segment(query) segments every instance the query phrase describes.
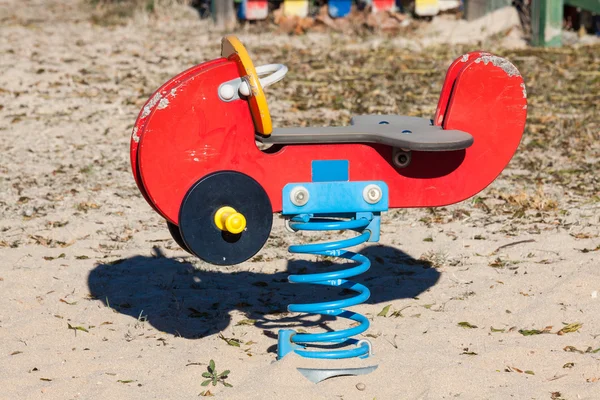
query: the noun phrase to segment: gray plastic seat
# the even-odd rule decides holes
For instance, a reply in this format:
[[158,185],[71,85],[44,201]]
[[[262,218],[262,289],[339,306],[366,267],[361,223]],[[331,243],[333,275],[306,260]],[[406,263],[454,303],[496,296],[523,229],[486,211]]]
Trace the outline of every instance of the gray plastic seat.
[[466,149],[472,145],[474,138],[468,133],[456,130],[444,130],[438,126],[434,126],[429,119],[414,117],[394,115],[362,115],[352,118],[350,126],[275,128],[269,137],[257,136],[257,140],[266,144],[324,144],[347,143],[378,143],[402,149],[420,151],[452,151]]

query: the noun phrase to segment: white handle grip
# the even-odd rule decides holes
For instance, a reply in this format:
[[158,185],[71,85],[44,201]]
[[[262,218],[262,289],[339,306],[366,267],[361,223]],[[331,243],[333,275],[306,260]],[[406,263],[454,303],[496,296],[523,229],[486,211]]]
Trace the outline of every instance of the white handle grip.
[[[269,64],[256,67],[256,72],[258,76],[269,74],[271,74],[263,78],[259,78],[260,83],[263,89],[264,88],[271,85],[283,79],[287,73],[288,69],[285,65],[281,64]],[[239,91],[242,95],[247,97],[251,95],[250,89],[247,83],[244,80],[239,87]]]
[[266,87],[271,85],[283,79],[288,71],[288,69],[285,65],[281,64],[269,64],[256,67],[257,76],[258,75],[260,76],[271,73],[271,75],[261,79],[259,79],[262,87]]

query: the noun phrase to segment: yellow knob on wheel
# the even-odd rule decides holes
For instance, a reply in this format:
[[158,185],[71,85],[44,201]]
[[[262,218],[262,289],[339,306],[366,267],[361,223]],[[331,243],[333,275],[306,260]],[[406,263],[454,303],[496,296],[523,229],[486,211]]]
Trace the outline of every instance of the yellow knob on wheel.
[[234,213],[226,218],[225,222],[225,226],[227,231],[234,234],[238,234],[244,231],[246,227],[246,219],[242,214],[238,213]]
[[238,234],[244,231],[246,227],[246,220],[243,214],[239,213],[233,208],[228,206],[221,207],[216,213],[214,220],[215,224],[220,230],[228,232],[234,234]]

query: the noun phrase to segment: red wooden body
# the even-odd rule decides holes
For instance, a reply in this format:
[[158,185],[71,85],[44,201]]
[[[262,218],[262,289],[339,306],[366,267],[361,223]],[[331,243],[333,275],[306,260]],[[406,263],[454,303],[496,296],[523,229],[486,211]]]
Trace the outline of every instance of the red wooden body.
[[283,186],[289,183],[311,181],[311,161],[316,160],[349,160],[351,181],[382,180],[389,186],[389,208],[432,207],[457,203],[474,195],[490,184],[506,166],[518,147],[525,125],[527,103],[523,81],[516,68],[505,60],[485,53],[470,53],[455,61],[448,70],[434,121],[445,129],[456,129],[470,133],[474,138],[474,144],[466,150],[447,152],[412,152],[412,162],[407,168],[399,169],[392,165],[392,147],[372,144],[287,145],[262,152],[255,144],[255,131],[248,104],[244,99],[227,103],[218,99],[218,88],[221,83],[240,77],[235,63],[222,58],[196,66],[180,74],[158,89],[141,111],[135,125],[131,143],[131,160],[133,173],[139,188],[146,200],[164,217],[177,225],[180,205],[188,189],[198,180],[209,173],[222,170],[235,170],[251,176],[261,184],[269,195],[274,212],[281,212]]

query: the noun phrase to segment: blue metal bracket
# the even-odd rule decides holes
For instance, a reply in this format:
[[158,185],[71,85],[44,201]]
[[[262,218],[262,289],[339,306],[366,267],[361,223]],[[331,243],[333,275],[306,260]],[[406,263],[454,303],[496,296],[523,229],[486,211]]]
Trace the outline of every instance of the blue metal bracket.
[[344,181],[349,181],[349,160],[314,160],[311,165],[312,169],[312,182],[321,182]]
[[[339,214],[365,212],[380,212],[388,210],[388,187],[386,183],[382,181],[356,181],[352,182],[326,182],[292,183],[286,185],[283,189],[283,204],[282,214],[287,215],[310,214]],[[365,189],[370,185],[375,185],[381,192],[381,199],[375,203],[368,203],[365,199],[363,193]],[[309,197],[304,205],[295,205],[291,196],[292,192],[296,188],[305,188]]]
[[302,347],[299,345],[292,342],[292,336],[297,333],[295,330],[287,329],[283,329],[278,331],[278,340],[277,355],[277,359],[282,359],[286,355]]
[[[380,232],[380,213],[388,210],[388,188],[384,181],[360,181],[358,182],[342,182],[294,183],[286,185],[283,190],[283,204],[282,215],[288,215],[297,216],[304,215],[308,218],[329,217],[346,217],[354,219],[364,218],[370,220],[367,230],[371,233],[368,242],[379,242]],[[307,198],[305,204],[300,205],[294,204],[294,194],[301,190]],[[379,191],[380,198],[376,203],[367,202],[369,190]]]

